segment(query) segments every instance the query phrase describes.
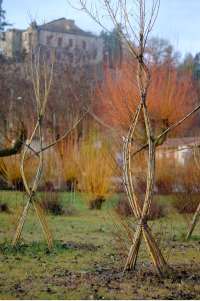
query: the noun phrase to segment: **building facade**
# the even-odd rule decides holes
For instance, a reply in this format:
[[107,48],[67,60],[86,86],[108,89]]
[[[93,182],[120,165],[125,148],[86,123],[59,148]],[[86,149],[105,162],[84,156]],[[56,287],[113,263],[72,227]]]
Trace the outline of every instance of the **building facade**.
[[73,20],[69,20],[62,18],[42,25],[37,25],[36,21],[31,23],[30,27],[25,30],[9,29],[5,32],[5,41],[1,41],[2,56],[13,59],[24,52],[29,53],[30,49],[33,45],[33,44],[39,46],[45,55],[47,60],[51,60],[54,52],[55,52],[55,61],[60,62],[64,61],[72,64],[81,63],[85,63],[87,60],[92,63],[96,64],[103,60],[103,39],[94,35],[90,32],[86,32],[77,27]]
[[193,154],[193,151],[194,147],[199,145],[200,141],[200,137],[187,137],[183,138],[170,138],[165,141],[162,145],[157,148],[156,157],[157,159],[164,160],[168,159],[175,163],[182,165],[186,165]]

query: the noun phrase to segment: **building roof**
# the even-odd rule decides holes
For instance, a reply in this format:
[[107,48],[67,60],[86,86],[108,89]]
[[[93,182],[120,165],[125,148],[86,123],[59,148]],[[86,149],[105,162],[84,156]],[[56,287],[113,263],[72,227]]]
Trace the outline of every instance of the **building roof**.
[[[26,31],[27,30],[16,29],[14,28],[10,29],[10,28],[6,30],[8,31],[13,31],[21,33]],[[5,33],[5,32],[4,31],[4,33]]]
[[66,21],[64,20],[68,21],[74,21],[69,19],[67,20],[67,19],[63,17],[64,18],[60,18],[49,22],[45,23],[45,25],[49,25],[54,23],[58,21]]
[[[32,22],[30,26],[32,26],[39,29],[58,32],[61,33],[67,33],[77,35],[79,35],[98,38],[101,38],[89,32],[84,31],[78,27],[74,24],[74,20],[68,20],[65,18],[60,18],[47,23],[46,23],[43,25],[37,25],[36,22]],[[14,29],[7,29],[8,32],[10,30],[22,33],[27,31],[27,29],[23,30],[12,28]],[[68,30],[66,26],[70,26]]]
[[[82,35],[91,37],[100,38],[90,32],[88,32],[84,31],[78,27],[74,24],[74,20],[69,20],[65,18],[60,18],[47,23],[46,23],[43,25],[38,25],[37,27],[42,29],[45,30],[54,31],[62,33],[66,33],[78,35]],[[68,30],[66,26],[70,26]]]

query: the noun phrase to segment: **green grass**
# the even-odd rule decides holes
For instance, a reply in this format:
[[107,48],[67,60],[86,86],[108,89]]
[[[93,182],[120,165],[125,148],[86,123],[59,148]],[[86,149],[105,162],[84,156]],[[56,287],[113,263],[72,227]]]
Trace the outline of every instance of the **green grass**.
[[[0,200],[8,202],[11,214],[2,213],[0,221],[0,293],[1,299],[200,299],[200,224],[198,223],[193,234],[193,238],[187,242],[183,241],[186,230],[186,226],[181,215],[173,211],[171,207],[169,197],[159,197],[158,201],[163,205],[168,213],[167,219],[164,218],[155,222],[154,229],[159,231],[162,223],[165,230],[161,238],[166,237],[161,245],[166,259],[170,250],[169,264],[171,268],[171,274],[164,280],[159,280],[155,273],[154,268],[144,242],[141,247],[136,270],[128,272],[122,277],[123,262],[111,242],[112,237],[110,230],[113,224],[105,205],[101,211],[91,211],[77,194],[75,200],[75,210],[71,216],[63,215],[59,216],[47,215],[47,219],[53,235],[54,243],[54,249],[49,252],[38,219],[32,206],[26,219],[19,246],[12,248],[5,228],[5,222],[8,226],[13,217],[20,218],[19,214],[28,199],[23,193],[0,191]],[[110,209],[120,196],[116,193],[109,202]],[[64,192],[62,197],[64,204],[70,198],[71,194]],[[11,230],[12,236],[15,232]],[[95,231],[100,229],[103,231]]]

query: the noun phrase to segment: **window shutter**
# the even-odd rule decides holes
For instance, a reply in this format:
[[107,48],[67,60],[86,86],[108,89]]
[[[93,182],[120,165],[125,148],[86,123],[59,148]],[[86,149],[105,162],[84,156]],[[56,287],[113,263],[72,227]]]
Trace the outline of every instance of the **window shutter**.
[[57,55],[57,59],[60,60],[61,58],[61,52],[58,52]]
[[49,46],[50,42],[50,36],[47,36],[47,43]]
[[58,46],[61,46],[62,44],[62,38],[60,37],[58,37]]
[[69,47],[73,47],[73,39],[69,39]]
[[29,33],[29,43],[33,42],[32,41],[32,33]]
[[82,48],[85,49],[86,49],[86,41],[82,41]]

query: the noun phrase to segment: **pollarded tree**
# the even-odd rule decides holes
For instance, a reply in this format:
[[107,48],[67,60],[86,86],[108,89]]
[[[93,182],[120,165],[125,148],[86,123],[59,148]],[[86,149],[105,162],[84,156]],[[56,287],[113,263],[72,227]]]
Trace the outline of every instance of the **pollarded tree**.
[[[179,120],[187,113],[191,111],[196,101],[196,92],[192,84],[192,68],[187,72],[183,70],[179,67],[171,64],[171,59],[167,58],[161,62],[155,61],[150,63],[150,70],[153,79],[149,87],[146,102],[150,117],[151,122],[155,133],[161,130],[165,130]],[[97,82],[97,86],[95,93],[98,99],[95,112],[101,112],[101,117],[105,122],[118,128],[123,131],[127,128],[131,121],[131,117],[136,109],[139,97],[139,92],[135,84],[137,81],[137,76],[133,68],[130,68],[130,64],[133,64],[128,56],[124,55],[122,60],[116,62],[113,69],[110,69],[108,63],[101,73],[103,73],[102,80]],[[182,127],[177,128],[177,131],[184,131],[194,120],[189,119],[188,122],[185,122]]]

